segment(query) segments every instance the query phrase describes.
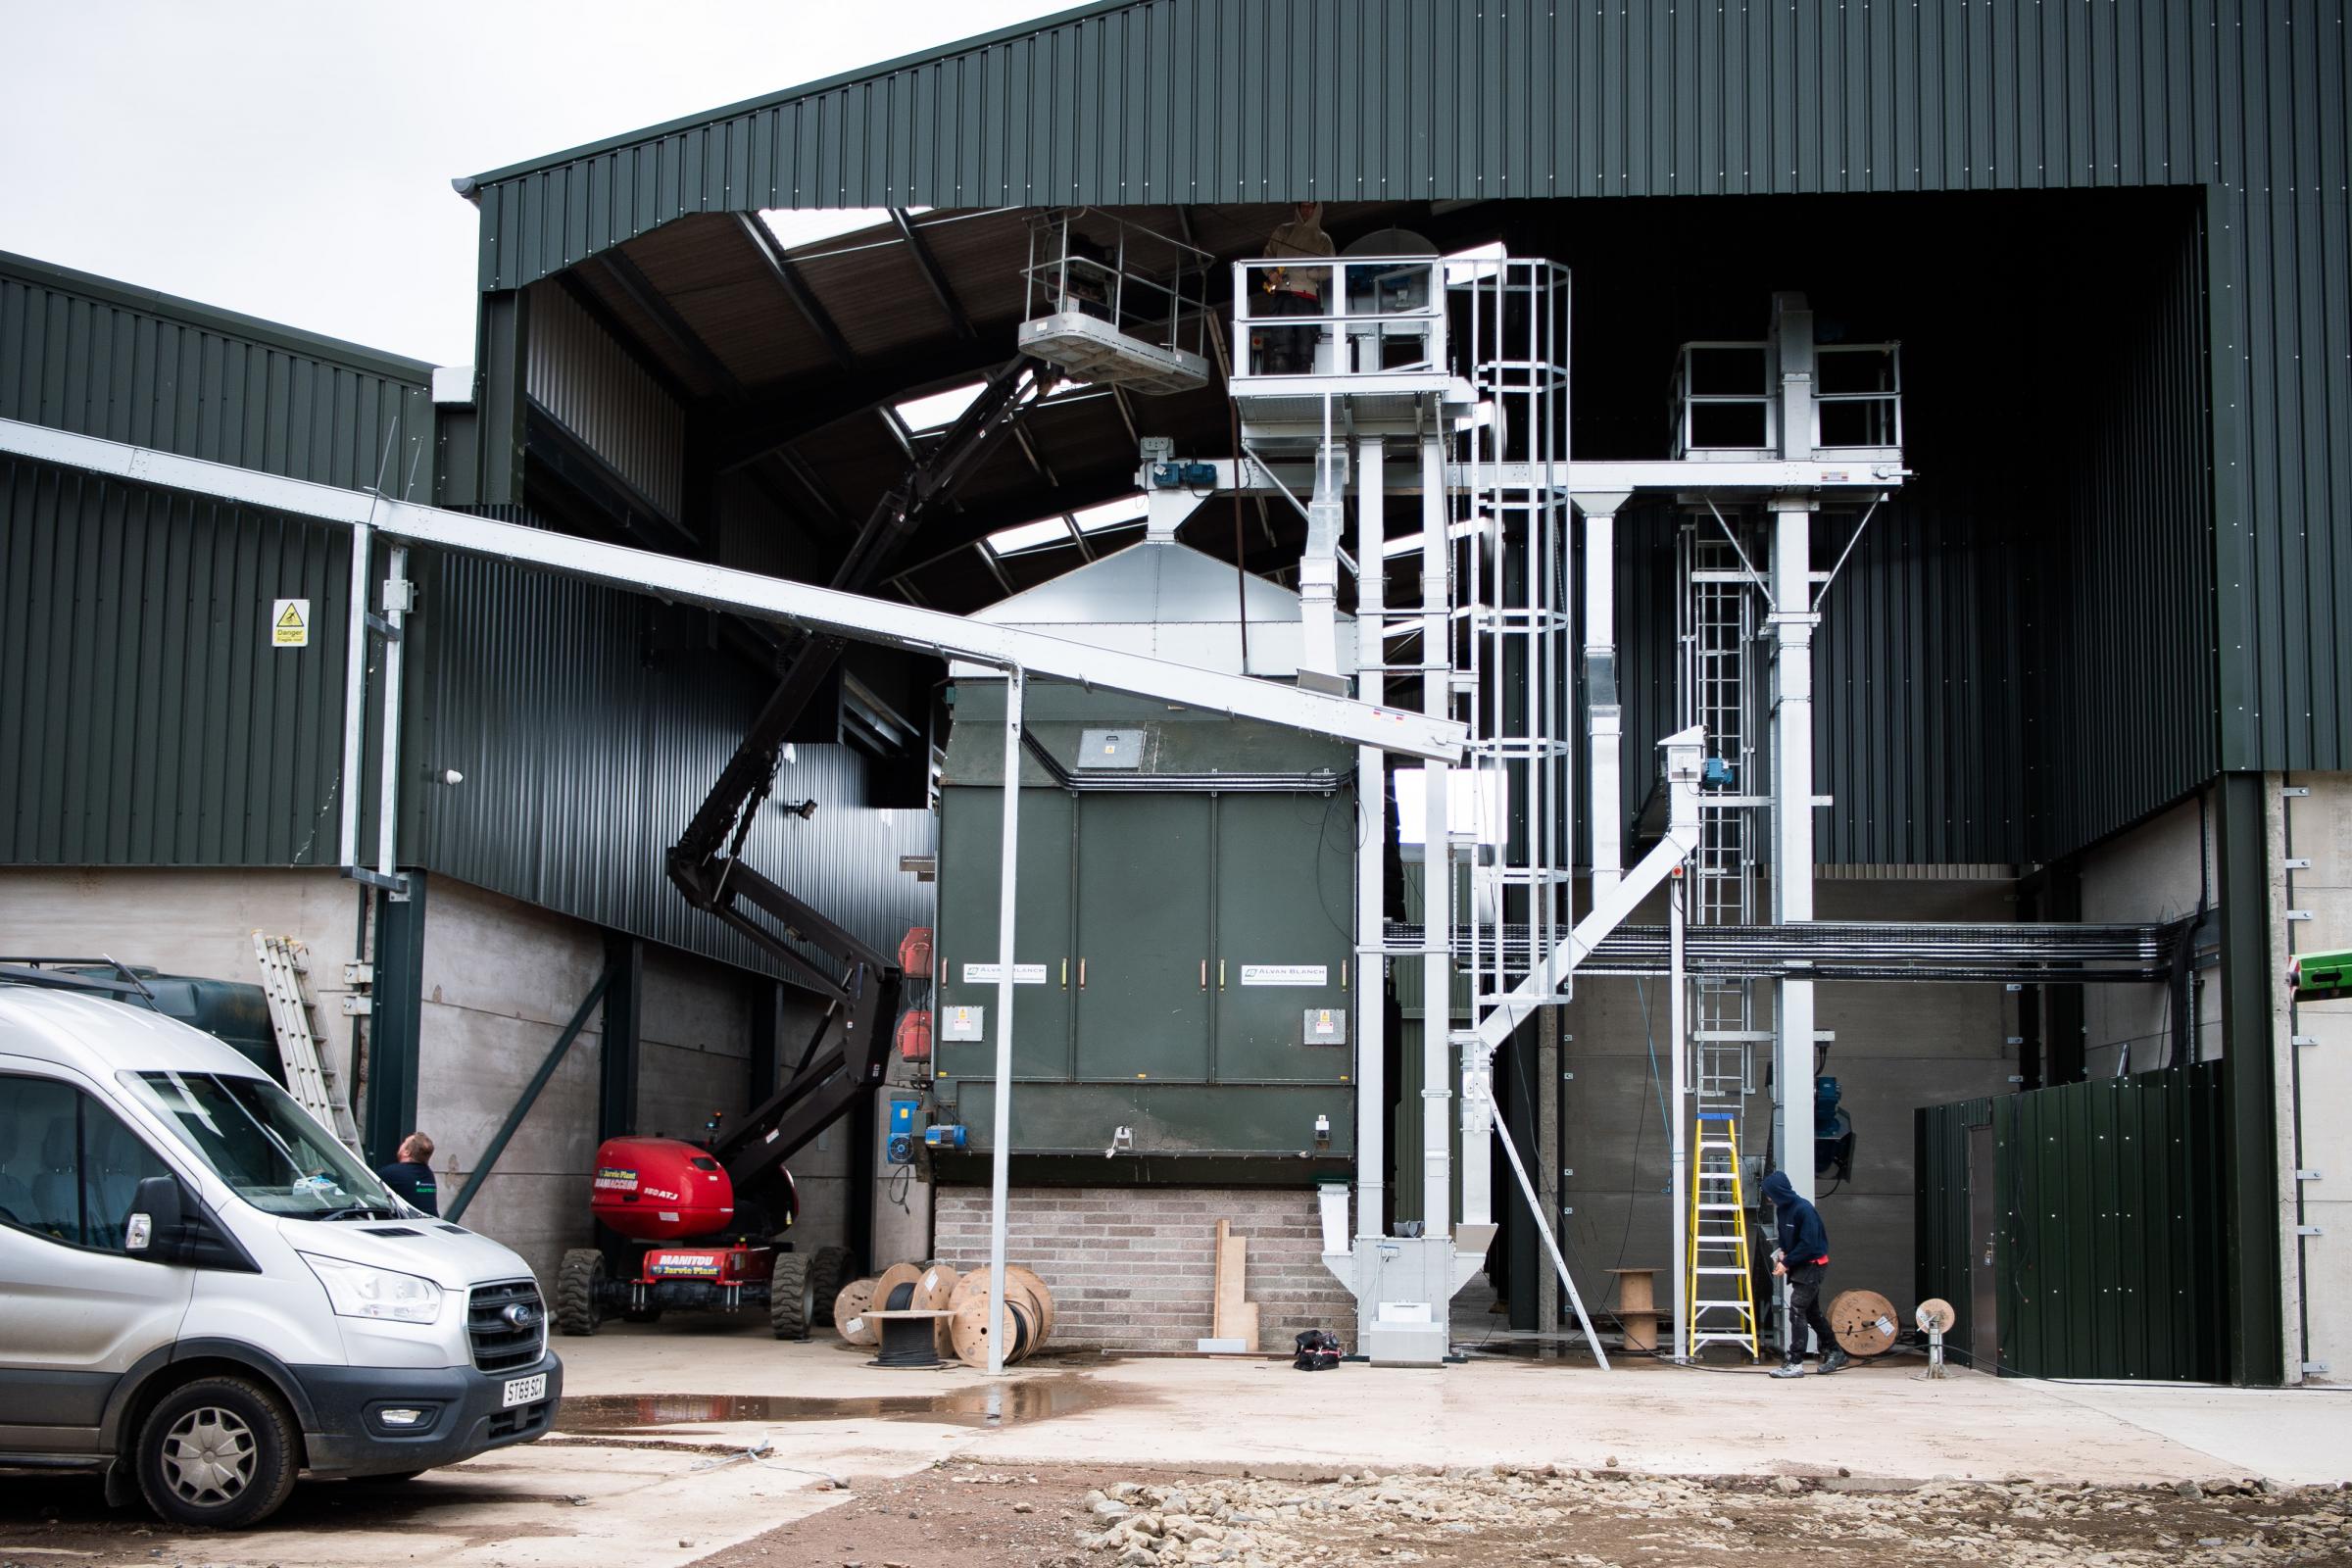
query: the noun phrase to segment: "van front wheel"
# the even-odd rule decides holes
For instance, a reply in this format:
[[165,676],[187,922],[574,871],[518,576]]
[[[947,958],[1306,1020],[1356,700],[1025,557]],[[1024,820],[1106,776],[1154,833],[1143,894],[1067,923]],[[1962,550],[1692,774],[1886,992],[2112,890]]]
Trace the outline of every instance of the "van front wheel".
[[273,1392],[241,1376],[200,1379],[167,1395],[148,1415],[138,1434],[134,1464],[143,1497],[158,1516],[177,1525],[229,1529],[254,1525],[278,1509],[292,1491],[298,1468],[293,1425]]

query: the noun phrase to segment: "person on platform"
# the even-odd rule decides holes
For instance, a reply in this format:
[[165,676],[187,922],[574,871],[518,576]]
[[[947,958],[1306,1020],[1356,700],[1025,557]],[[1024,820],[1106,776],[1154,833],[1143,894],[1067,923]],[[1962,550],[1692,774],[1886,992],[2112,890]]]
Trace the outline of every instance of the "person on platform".
[[[1287,265],[1256,271],[1263,293],[1251,313],[1263,316],[1320,316],[1326,312],[1332,269],[1328,266]],[[1265,259],[1286,261],[1292,258],[1333,258],[1337,252],[1333,241],[1321,226],[1322,203],[1302,202],[1295,204],[1293,220],[1275,226],[1263,251]],[[1301,374],[1313,371],[1316,347],[1323,333],[1320,326],[1283,327],[1260,327],[1258,372],[1270,374]]]

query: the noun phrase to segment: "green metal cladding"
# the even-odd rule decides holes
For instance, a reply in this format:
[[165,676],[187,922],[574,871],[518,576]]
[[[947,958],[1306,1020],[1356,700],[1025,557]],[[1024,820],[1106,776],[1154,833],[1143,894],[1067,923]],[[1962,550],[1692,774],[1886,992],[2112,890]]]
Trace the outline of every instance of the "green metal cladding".
[[2328,0],[1810,0],[1712,6],[1646,0],[1135,0],[1102,5],[479,176],[481,288],[510,291],[689,213],[771,208],[1182,203],[2089,189],[2181,184],[2204,189],[2220,766],[2229,769],[2352,766],[2352,682],[2339,654],[2352,611],[2352,550],[2338,540],[2352,508],[2352,365],[2347,364],[2347,54],[2344,8]]
[[[30,464],[0,464],[0,863],[205,865],[333,864],[349,541],[342,530],[158,494]],[[0,253],[0,416],[321,482],[390,490],[428,499],[433,485],[429,367]],[[311,646],[287,652],[266,646],[266,623],[274,598],[311,600]]]
[[[1917,1111],[1919,1299],[1941,1296],[1960,1315],[1946,1342],[1964,1362],[1974,1330],[1971,1280],[1990,1241],[2000,1373],[2026,1376],[2220,1382],[2232,1379],[2233,1311],[2226,1257],[2233,1227],[2226,1202],[2223,1063],[2212,1061]],[[1990,1125],[1992,1236],[1972,1234],[1968,1130]]]
[[[1035,978],[1014,988],[1012,1148],[1017,1154],[1079,1157],[1099,1173],[1120,1128],[1131,1130],[1126,1153],[1175,1169],[1209,1159],[1257,1162],[1256,1179],[1304,1181],[1343,1162],[1353,1148],[1353,1054],[1343,1030],[1322,1041],[1304,1031],[1310,1008],[1348,1018],[1353,1003],[1354,798],[1349,748],[1273,726],[1059,683],[1029,687],[1023,727],[1076,781],[1065,789],[1034,756],[1021,762],[1015,965]],[[940,1011],[969,1005],[983,1015],[981,1040],[935,1042],[937,1073],[978,1151],[991,1147],[996,1029],[993,968],[998,959],[1004,689],[1001,680],[958,679],[943,781],[936,956]],[[1141,735],[1134,771],[1086,772],[1082,738],[1090,728]],[[1206,789],[1202,779],[1263,772],[1322,779],[1280,790]],[[1134,1167],[1120,1163],[1105,1173],[1126,1180]]]

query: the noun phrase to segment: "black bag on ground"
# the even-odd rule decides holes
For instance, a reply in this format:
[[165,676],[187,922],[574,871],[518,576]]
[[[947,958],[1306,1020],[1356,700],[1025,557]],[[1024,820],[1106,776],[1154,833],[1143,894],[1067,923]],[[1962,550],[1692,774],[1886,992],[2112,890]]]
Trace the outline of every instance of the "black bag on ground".
[[1326,1370],[1337,1366],[1342,1358],[1342,1348],[1335,1336],[1321,1330],[1310,1330],[1299,1333],[1296,1338],[1295,1369],[1303,1370]]

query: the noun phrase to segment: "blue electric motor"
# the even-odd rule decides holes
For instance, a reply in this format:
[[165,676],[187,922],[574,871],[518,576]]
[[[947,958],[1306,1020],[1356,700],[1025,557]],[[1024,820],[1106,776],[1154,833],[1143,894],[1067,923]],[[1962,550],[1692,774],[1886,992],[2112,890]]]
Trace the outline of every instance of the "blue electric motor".
[[1815,1171],[1816,1176],[1834,1175],[1840,1182],[1851,1178],[1855,1136],[1850,1116],[1840,1107],[1841,1092],[1838,1078],[1826,1075],[1817,1077],[1814,1112]]

